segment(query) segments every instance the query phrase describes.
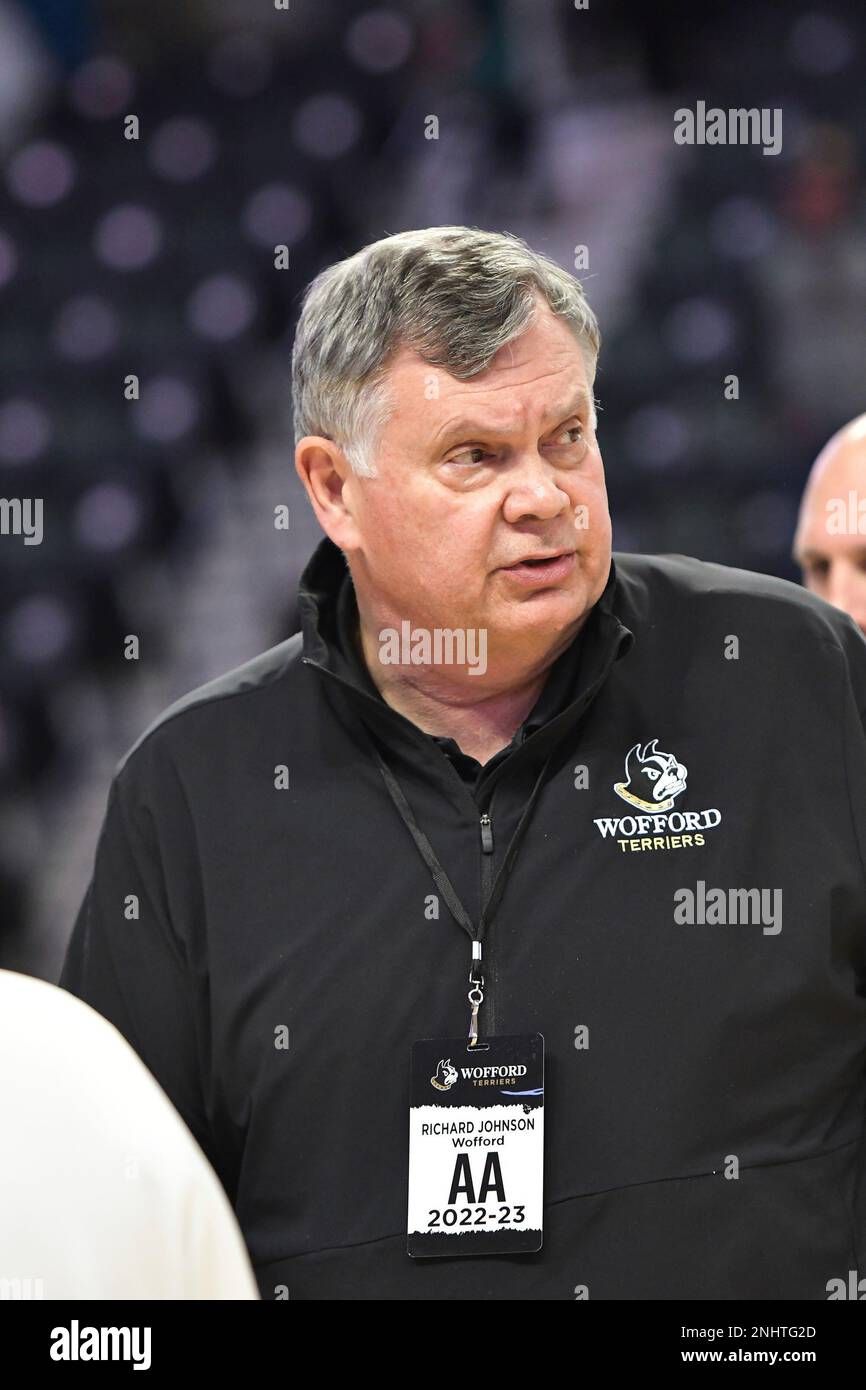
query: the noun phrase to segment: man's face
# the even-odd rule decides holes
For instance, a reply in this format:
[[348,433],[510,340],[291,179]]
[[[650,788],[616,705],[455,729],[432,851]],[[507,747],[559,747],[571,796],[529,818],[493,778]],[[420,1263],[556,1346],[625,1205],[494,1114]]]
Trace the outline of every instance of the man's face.
[[[345,546],[361,601],[367,599],[379,621],[410,619],[414,626],[486,629],[489,653],[530,659],[549,650],[559,637],[571,639],[604,589],[610,567],[611,529],[602,462],[592,426],[591,395],[583,354],[573,332],[545,306],[529,329],[501,350],[484,373],[463,382],[404,348],[395,356],[388,378],[396,409],[381,433],[375,455],[378,478],[347,478],[343,492],[354,518],[357,546]],[[569,552],[560,573],[509,569],[525,557],[555,551]]]
[[866,635],[866,459],[862,443],[853,441],[836,447],[816,464],[803,498],[794,545],[794,559],[802,568],[804,586],[850,615]]

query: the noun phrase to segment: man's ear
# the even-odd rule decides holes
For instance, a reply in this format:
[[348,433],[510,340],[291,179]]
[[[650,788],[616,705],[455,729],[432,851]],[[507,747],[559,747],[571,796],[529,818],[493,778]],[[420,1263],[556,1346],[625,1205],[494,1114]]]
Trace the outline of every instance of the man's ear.
[[354,503],[358,480],[342,449],[330,439],[322,436],[304,436],[295,447],[295,468],[309,498],[316,516],[323,530],[340,549],[347,551],[359,548],[360,536],[355,518]]

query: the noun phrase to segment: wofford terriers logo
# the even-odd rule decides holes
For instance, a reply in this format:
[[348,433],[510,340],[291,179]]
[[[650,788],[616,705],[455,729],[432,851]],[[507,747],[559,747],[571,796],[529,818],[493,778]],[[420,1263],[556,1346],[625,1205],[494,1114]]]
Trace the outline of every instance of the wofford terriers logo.
[[713,807],[698,812],[673,810],[676,800],[686,789],[688,769],[671,753],[658,750],[656,738],[643,745],[635,743],[626,755],[624,780],[614,783],[613,790],[638,813],[616,818],[598,818],[593,821],[601,836],[616,841],[623,853],[701,846],[705,843],[704,832],[721,824],[721,812]]
[[[461,1067],[459,1075],[476,1085],[490,1085],[502,1080],[512,1081],[527,1074],[527,1067],[523,1063],[509,1065]],[[458,1071],[449,1059],[439,1059],[435,1073],[430,1079],[432,1086],[441,1091],[448,1091],[458,1081]],[[540,1094],[540,1090],[528,1092],[506,1092],[514,1095]]]

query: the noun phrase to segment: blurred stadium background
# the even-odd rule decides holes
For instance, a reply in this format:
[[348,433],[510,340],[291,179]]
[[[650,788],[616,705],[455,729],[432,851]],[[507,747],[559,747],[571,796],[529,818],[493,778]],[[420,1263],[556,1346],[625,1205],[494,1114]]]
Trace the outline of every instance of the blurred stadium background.
[[[319,268],[389,231],[450,222],[514,231],[571,269],[577,244],[590,248],[583,278],[605,335],[597,388],[616,549],[682,552],[797,579],[789,554],[799,493],[814,455],[832,431],[866,407],[866,9],[847,3],[657,4],[560,0],[292,0],[285,11],[269,0],[0,0],[0,497],[44,498],[43,543],[0,537],[0,965],[54,979],[87,880],[115,761],[170,700],[294,632],[296,580],[320,535],[293,468],[288,369],[301,290]],[[783,108],[783,148],[677,146],[673,111],[701,100],[715,106]],[[125,635],[140,636],[140,659],[124,659]],[[139,375],[140,399],[125,399],[124,377]],[[274,507],[289,506],[289,530],[274,529]],[[740,400],[725,400],[723,380],[738,376]],[[427,116],[439,117],[439,140],[424,139]],[[128,114],[139,118],[139,139],[123,138]],[[288,247],[288,269],[274,268],[276,245]]]

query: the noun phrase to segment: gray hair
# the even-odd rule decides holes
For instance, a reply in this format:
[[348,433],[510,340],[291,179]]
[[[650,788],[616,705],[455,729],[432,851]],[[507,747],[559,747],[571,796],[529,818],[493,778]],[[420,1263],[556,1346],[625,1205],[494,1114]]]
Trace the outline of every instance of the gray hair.
[[295,440],[311,434],[329,438],[339,445],[358,476],[376,476],[373,454],[379,433],[394,409],[386,378],[390,358],[402,346],[413,349],[430,365],[443,367],[457,379],[467,379],[485,370],[501,347],[527,329],[535,316],[539,294],[572,329],[585,355],[590,388],[594,380],[600,343],[599,326],[579,281],[549,258],[534,251],[518,236],[456,225],[401,232],[369,244],[353,256],[325,268],[310,284],[305,293],[291,357]]

